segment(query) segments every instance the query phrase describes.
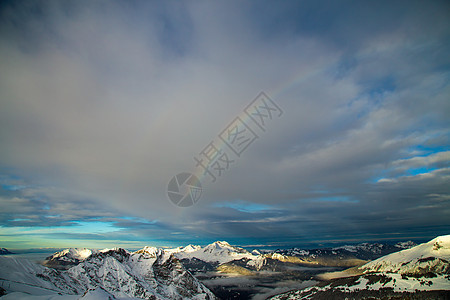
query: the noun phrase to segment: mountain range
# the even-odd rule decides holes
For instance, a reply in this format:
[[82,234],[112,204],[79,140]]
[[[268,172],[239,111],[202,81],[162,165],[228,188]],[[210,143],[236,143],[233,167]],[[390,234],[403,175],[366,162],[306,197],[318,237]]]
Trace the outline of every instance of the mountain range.
[[[203,247],[198,245],[189,245],[185,247],[169,248],[146,247],[134,252],[119,248],[101,250],[82,248],[72,248],[57,252],[47,258],[42,266],[26,260],[12,257],[0,257],[0,295],[4,294],[3,299],[27,299],[35,295],[41,297],[36,299],[116,299],[124,298],[151,299],[248,299],[257,294],[257,286],[244,291],[241,277],[262,282],[260,289],[270,286],[277,287],[276,283],[283,280],[287,282],[311,282],[307,288],[278,295],[272,299],[299,299],[306,297],[313,299],[339,299],[343,297],[370,297],[385,294],[412,293],[418,291],[427,295],[447,295],[450,284],[450,236],[443,236],[417,246],[410,241],[393,245],[376,243],[372,244],[367,243],[320,249],[280,249],[272,251],[256,250],[251,251],[231,245],[224,241],[218,241]],[[242,282],[224,287],[224,279],[230,276]]]
[[[77,300],[80,296],[89,299],[97,295],[103,295],[104,299],[127,298],[132,297],[140,299],[216,299],[213,293],[201,283],[185,269],[178,259],[162,251],[151,251],[147,248],[132,253],[120,248],[97,251],[86,249],[75,249],[65,250],[53,255],[53,262],[60,261],[66,270],[60,270],[38,265],[24,259],[5,257],[0,257],[0,281],[1,287],[0,294],[6,294],[5,299],[15,299],[29,295],[47,295],[52,299],[57,299],[61,297],[69,299],[72,294]],[[68,267],[70,263],[73,267]]]

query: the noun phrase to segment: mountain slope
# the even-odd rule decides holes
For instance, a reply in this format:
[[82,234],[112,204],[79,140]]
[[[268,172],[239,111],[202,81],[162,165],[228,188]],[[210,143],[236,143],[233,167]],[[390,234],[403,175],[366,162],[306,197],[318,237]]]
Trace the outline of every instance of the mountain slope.
[[150,252],[143,251],[138,253],[130,253],[122,249],[118,249],[97,253],[92,255],[83,262],[68,270],[69,274],[81,282],[90,289],[100,286],[117,297],[131,296],[146,299],[154,299],[154,297],[162,299],[214,299],[214,295],[191,275],[174,256],[160,255]]
[[176,255],[175,256],[180,259],[191,259],[195,258],[204,261],[204,262],[222,264],[234,260],[238,260],[244,258],[253,259],[257,257],[246,250],[238,247],[232,246],[227,242],[222,241],[218,241],[203,247],[190,245],[184,248],[178,248],[166,250]]
[[418,275],[430,272],[440,274],[450,274],[450,268],[449,264],[450,260],[450,235],[438,237],[426,243],[417,246],[410,249],[404,250],[388,255],[366,264],[360,268],[366,272],[395,272],[401,274],[411,274]]
[[0,276],[1,286],[7,291],[19,291],[37,295],[46,294],[53,294],[60,293],[72,295],[83,293],[85,289],[77,280],[75,280],[65,273],[60,271],[48,268],[35,264],[28,260],[16,258],[4,257],[0,257]]
[[84,248],[69,248],[56,253],[46,258],[43,264],[48,267],[59,269],[63,269],[61,270],[67,269],[83,261],[89,257],[94,253],[100,252],[96,250]]
[[289,249],[278,249],[274,251],[274,254],[279,254],[285,256],[298,258],[304,261],[305,264],[314,264],[318,266],[330,266],[343,267],[358,266],[369,260],[372,260],[397,251],[410,248],[417,245],[411,241],[401,242],[394,245],[383,243],[362,243],[354,245],[347,245],[331,248],[310,249],[306,250],[297,248]]
[[[81,257],[82,261],[64,272],[34,264],[27,260],[0,257],[0,280],[3,287],[8,293],[19,292],[35,295],[54,295],[58,294],[71,295],[82,295],[87,291],[101,289],[115,297],[123,298],[134,297],[144,299],[216,299],[213,294],[184,268],[180,261],[172,255],[160,252],[149,251],[145,248],[132,254],[123,249],[116,249],[93,252],[84,251],[85,255]],[[69,250],[58,256],[69,258],[68,253],[76,253],[78,252]]]
[[269,299],[285,300],[292,299],[341,299],[345,298],[356,299],[393,299],[450,299],[450,235],[438,237],[426,243],[411,248],[387,255],[366,264],[359,268],[364,274],[351,277],[341,278],[323,282],[315,286],[278,295]]

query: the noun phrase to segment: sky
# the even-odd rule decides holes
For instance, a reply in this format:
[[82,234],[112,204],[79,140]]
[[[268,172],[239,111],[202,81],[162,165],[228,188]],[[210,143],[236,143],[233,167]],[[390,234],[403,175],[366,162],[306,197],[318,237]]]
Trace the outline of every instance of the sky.
[[[356,243],[370,241],[428,240],[450,232],[450,3],[446,1],[29,1],[0,1],[0,246],[13,249],[49,247],[111,247],[174,246],[209,243],[219,239],[247,247],[282,247]],[[175,206],[167,195],[169,180],[181,172],[196,174],[202,187],[200,199],[190,207]],[[214,180],[196,164],[211,144],[230,162]],[[237,155],[224,143],[218,145],[221,134],[230,132],[234,121],[251,129],[254,139],[239,139],[246,150]],[[263,92],[267,103],[280,109],[271,111],[259,106],[266,119],[263,130],[244,111]]]

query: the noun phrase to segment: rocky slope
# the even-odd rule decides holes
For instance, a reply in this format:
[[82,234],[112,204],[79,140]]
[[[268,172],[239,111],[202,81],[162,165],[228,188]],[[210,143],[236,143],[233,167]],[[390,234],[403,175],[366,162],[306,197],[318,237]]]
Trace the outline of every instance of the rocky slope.
[[148,250],[144,248],[140,251],[131,253],[123,249],[115,249],[93,252],[88,255],[88,251],[83,250],[86,255],[82,257],[77,256],[77,251],[63,251],[65,255],[55,254],[53,260],[57,261],[56,256],[65,262],[70,261],[75,256],[81,258],[81,262],[65,271],[58,270],[33,264],[29,260],[0,257],[0,284],[8,294],[15,292],[37,295],[82,295],[87,292],[100,289],[114,297],[123,298],[134,297],[142,299],[216,299],[210,291],[185,269],[179,260],[172,255]]

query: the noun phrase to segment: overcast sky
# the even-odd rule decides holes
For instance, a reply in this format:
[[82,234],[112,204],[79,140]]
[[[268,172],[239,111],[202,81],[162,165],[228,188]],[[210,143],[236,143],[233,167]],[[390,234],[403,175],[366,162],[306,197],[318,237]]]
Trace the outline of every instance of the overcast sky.
[[[450,5],[447,1],[66,1],[1,1],[0,10],[0,247],[15,248],[54,247],[105,247],[176,246],[191,243],[204,244],[220,239],[244,246],[268,245],[281,247],[382,240],[427,240],[450,231]],[[169,180],[179,172],[194,172],[196,158],[244,109],[263,90],[283,112],[267,120],[265,131],[256,128],[250,119],[243,118],[258,136],[238,158],[223,145],[233,163],[213,182],[209,176],[201,176],[202,196],[194,206],[182,209],[170,202],[166,193]]]

